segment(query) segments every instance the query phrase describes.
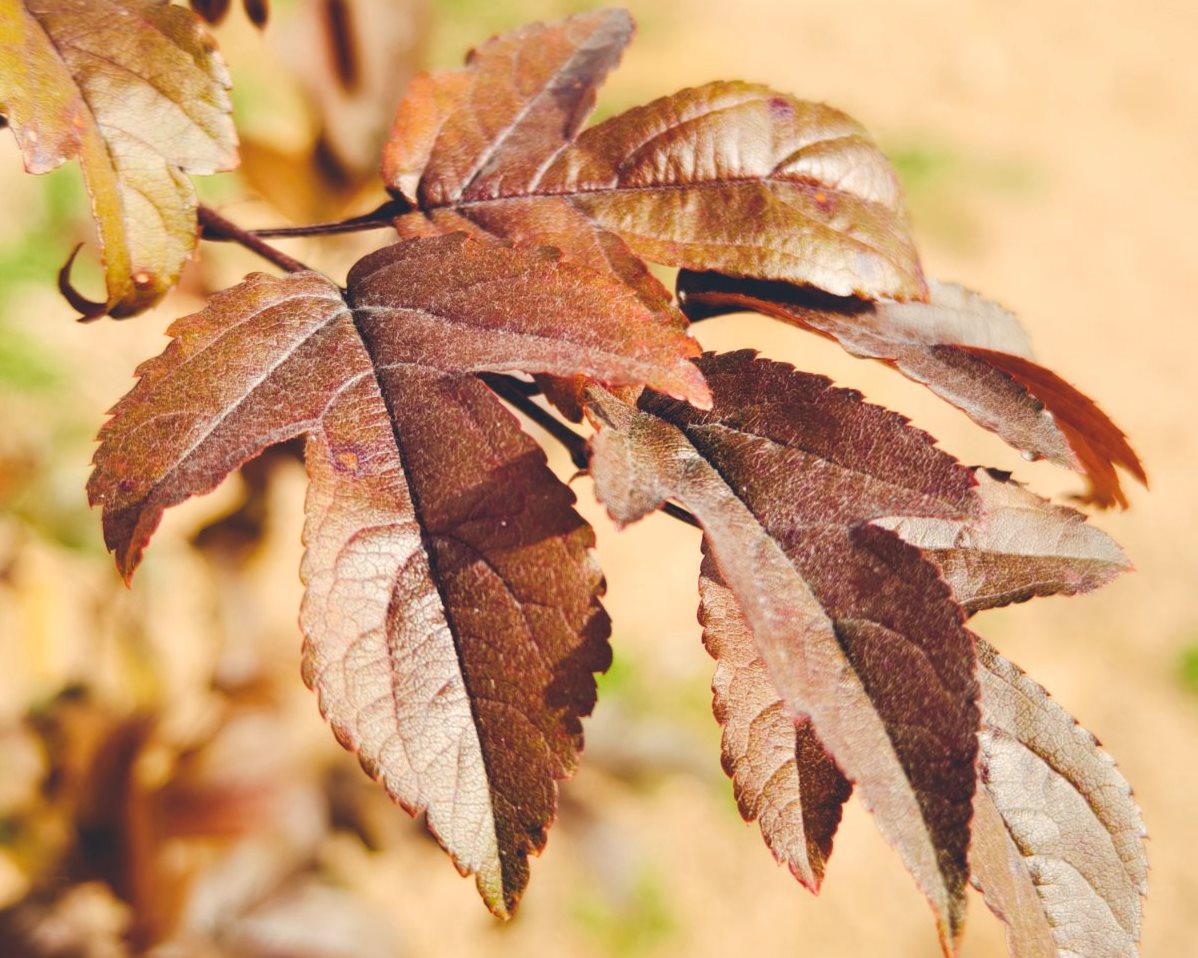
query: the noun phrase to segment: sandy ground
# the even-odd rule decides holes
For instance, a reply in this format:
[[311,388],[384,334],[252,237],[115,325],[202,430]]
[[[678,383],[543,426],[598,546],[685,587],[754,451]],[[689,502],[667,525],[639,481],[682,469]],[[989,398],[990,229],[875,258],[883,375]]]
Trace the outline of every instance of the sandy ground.
[[[1193,223],[1198,221],[1198,5],[1162,2],[1151,4],[844,0],[838,3],[676,1],[632,4],[643,29],[602,101],[615,108],[717,77],[751,79],[843,107],[872,129],[907,174],[917,237],[930,275],[965,283],[1002,301],[1021,315],[1043,361],[1092,394],[1130,435],[1149,471],[1152,490],[1131,489],[1132,509],[1095,518],[1123,544],[1139,570],[1092,597],[1048,600],[979,616],[975,628],[1048,687],[1109,748],[1134,786],[1150,830],[1151,881],[1142,952],[1152,958],[1192,954],[1198,931],[1198,814],[1198,696],[1181,680],[1179,659],[1198,639],[1194,410],[1198,408],[1193,311],[1198,292]],[[591,726],[590,763],[565,790],[564,807],[517,920],[504,927],[491,920],[439,852],[402,821],[392,851],[372,857],[344,841],[327,852],[397,924],[410,955],[679,955],[932,956],[938,953],[930,912],[859,806],[850,806],[820,899],[813,899],[772,862],[754,829],[741,824],[718,766],[715,725],[702,716],[710,673],[694,620],[697,538],[660,516],[617,535],[579,481],[581,507],[597,525],[620,666]],[[1045,495],[1078,491],[1078,479],[1046,465],[1032,466],[919,388],[801,333],[746,316],[705,323],[698,336],[709,349],[749,345],[863,390],[868,398],[905,412],[961,459],[1011,469]],[[157,349],[166,319],[192,304],[168,306],[135,323],[75,327],[53,296],[25,294],[6,319],[53,341],[88,380],[77,392],[95,416],[125,388],[134,360]],[[288,475],[277,525],[254,578],[261,628],[293,655],[301,478]],[[1000,926],[975,899],[962,954],[975,958],[1004,955]],[[480,38],[462,2],[440,9],[437,57],[453,38]],[[523,2],[487,14],[489,28],[551,11],[552,4]],[[10,143],[0,151],[0,189],[22,189]],[[195,521],[186,515],[168,524],[158,548],[168,555]],[[82,480],[84,461],[54,473],[65,489]],[[320,735],[314,704],[301,719]]]

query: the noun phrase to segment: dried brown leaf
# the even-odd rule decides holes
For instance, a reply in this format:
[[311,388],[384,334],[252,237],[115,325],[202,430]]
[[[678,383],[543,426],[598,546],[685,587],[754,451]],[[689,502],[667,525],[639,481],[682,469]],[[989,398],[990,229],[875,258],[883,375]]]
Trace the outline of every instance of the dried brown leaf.
[[176,281],[196,242],[196,199],[187,174],[211,173],[237,166],[236,137],[232,122],[228,75],[211,39],[194,13],[161,0],[100,0],[64,3],[53,0],[21,0],[0,5],[0,109],[14,129],[28,172],[47,172],[71,157],[80,159],[97,223],[105,265],[108,299],[88,313],[108,312],[115,317],[131,316],[155,304]]

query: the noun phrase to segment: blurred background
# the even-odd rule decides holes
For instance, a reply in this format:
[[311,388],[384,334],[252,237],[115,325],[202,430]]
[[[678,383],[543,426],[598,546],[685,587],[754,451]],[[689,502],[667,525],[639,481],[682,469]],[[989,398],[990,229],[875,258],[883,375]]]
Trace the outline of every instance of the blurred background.
[[[718,730],[710,715],[710,670],[695,620],[698,534],[659,515],[617,535],[582,480],[573,485],[598,534],[616,657],[590,723],[582,771],[562,789],[561,814],[516,920],[498,924],[432,841],[335,745],[299,675],[298,577],[304,472],[286,448],[168,516],[131,591],[119,582],[83,493],[95,432],[141,360],[161,350],[165,325],[259,264],[240,251],[209,243],[159,310],[130,321],[80,325],[54,290],[54,274],[75,242],[87,241],[94,263],[75,272],[85,291],[100,289],[86,199],[74,164],[36,180],[24,175],[12,136],[0,134],[0,800],[0,950],[11,956],[317,958],[468,955],[719,956],[742,954],[937,956],[931,912],[858,805],[851,803],[818,901],[774,863],[754,827],[741,823],[718,759]],[[1130,489],[1131,510],[1094,517],[1126,547],[1138,570],[1092,597],[1050,599],[978,616],[974,627],[1034,676],[1107,745],[1134,786],[1152,837],[1144,955],[1190,954],[1198,931],[1198,751],[1198,460],[1194,223],[1198,215],[1198,6],[1180,2],[886,0],[662,0],[632,3],[640,33],[601,95],[600,116],[701,81],[741,77],[842,107],[869,126],[901,172],[928,274],[972,286],[1019,312],[1044,363],[1092,394],[1133,439],[1153,487]],[[325,0],[276,0],[264,32],[235,9],[216,31],[232,73],[244,168],[198,182],[202,197],[245,227],[309,221],[369,210],[383,198],[373,169],[394,103],[414,68],[455,66],[467,48],[499,30],[589,6],[550,0],[348,0],[354,66],[338,68],[321,37]],[[702,324],[697,337],[714,350],[747,345],[832,378],[910,416],[960,459],[1009,469],[1045,496],[1081,491],[1078,476],[1029,463],[922,389],[813,337],[760,318],[733,316]],[[280,244],[333,276],[387,234]],[[975,958],[1004,955],[1001,927],[975,896],[963,954]]]

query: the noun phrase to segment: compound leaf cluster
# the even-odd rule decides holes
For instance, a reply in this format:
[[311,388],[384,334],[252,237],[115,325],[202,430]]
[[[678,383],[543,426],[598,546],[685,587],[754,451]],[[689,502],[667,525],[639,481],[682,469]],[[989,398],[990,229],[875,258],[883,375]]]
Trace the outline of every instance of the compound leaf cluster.
[[[819,890],[845,801],[855,792],[929,900],[946,954],[956,951],[971,880],[1006,924],[1015,956],[1135,955],[1145,886],[1144,828],[1126,783],[1091,735],[965,624],[978,611],[1043,595],[1089,592],[1128,567],[1119,546],[1073,509],[1048,503],[1001,472],[964,467],[903,419],[822,378],[744,351],[703,355],[688,325],[716,313],[753,310],[828,337],[921,383],[1020,450],[1083,473],[1096,505],[1127,504],[1115,467],[1145,476],[1122,432],[1082,393],[1036,362],[1016,318],[972,292],[924,278],[893,169],[859,124],[836,110],[755,85],[720,81],[665,97],[583,129],[599,88],[634,32],[626,11],[606,10],[520,29],[482,44],[459,70],[417,76],[401,103],[381,163],[398,242],[364,256],[340,285],[314,271],[253,275],[170,328],[171,345],[139,369],[139,380],[103,427],[88,491],[123,576],[131,577],[165,509],[209,489],[266,447],[303,436],[309,482],[303,565],[303,672],[336,736],[408,811],[426,813],[429,827],[497,916],[513,914],[555,814],[557,783],[575,769],[599,673],[611,660],[593,534],[538,447],[500,400],[544,394],[561,413],[594,429],[583,456],[599,498],[619,525],[664,508],[702,528],[699,620],[715,667],[714,712],[723,729],[722,759],[742,813],[803,885]],[[136,313],[162,296],[194,244],[194,200],[184,174],[229,167],[234,146],[223,70],[195,15],[154,0],[6,1],[0,9],[0,104],[34,173],[77,155],[85,167],[106,256],[111,315]],[[673,293],[649,264],[680,269]],[[228,4],[192,3],[212,21]]]

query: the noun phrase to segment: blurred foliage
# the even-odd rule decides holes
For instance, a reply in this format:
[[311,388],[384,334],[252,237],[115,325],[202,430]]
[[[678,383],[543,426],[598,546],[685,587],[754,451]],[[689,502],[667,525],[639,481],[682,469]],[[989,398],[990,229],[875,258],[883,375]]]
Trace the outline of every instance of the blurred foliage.
[[587,935],[599,944],[605,953],[614,956],[637,956],[652,952],[669,943],[676,935],[679,921],[671,909],[668,887],[652,866],[643,865],[635,877],[627,893],[617,900],[597,892],[581,894],[573,909],[574,919]]
[[1192,694],[1198,696],[1198,643],[1193,643],[1183,648],[1178,658],[1178,674],[1183,687]]

